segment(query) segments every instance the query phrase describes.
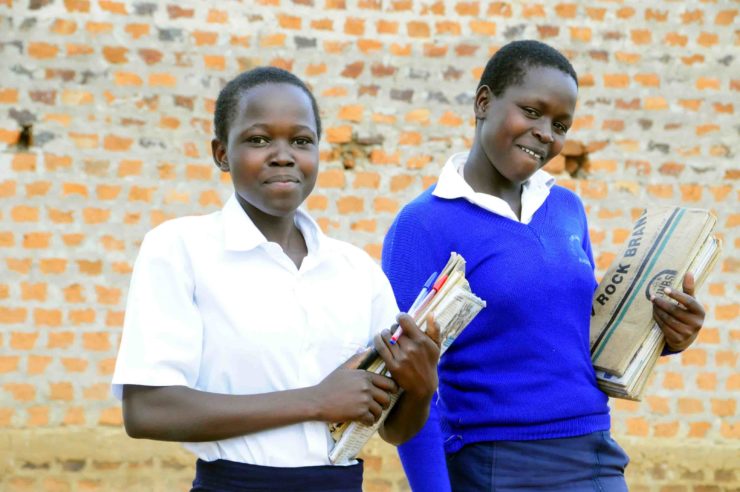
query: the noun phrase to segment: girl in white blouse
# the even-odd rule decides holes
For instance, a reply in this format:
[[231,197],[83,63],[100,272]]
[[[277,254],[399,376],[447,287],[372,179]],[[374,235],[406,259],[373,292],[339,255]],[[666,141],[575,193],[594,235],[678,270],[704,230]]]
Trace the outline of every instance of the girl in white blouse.
[[[321,125],[315,98],[301,80],[284,70],[265,66],[241,74],[226,85],[218,97],[214,119],[216,138],[211,141],[215,164],[230,175],[236,192],[219,213],[168,221],[146,234],[135,265],[127,303],[124,331],[113,380],[113,393],[123,400],[124,426],[131,437],[184,442],[198,457],[193,490],[361,491],[362,462],[335,466],[328,462],[331,440],[326,423],[348,421],[372,424],[389,404],[391,393],[405,391],[379,432],[387,442],[398,444],[412,437],[425,422],[431,398],[437,387],[436,365],[439,355],[437,329],[423,334],[408,315],[399,315],[388,281],[371,258],[360,249],[325,236],[307,214],[298,208],[315,186]],[[355,368],[369,339],[389,367],[392,379]],[[390,344],[389,328],[397,320],[404,332],[397,344]]]

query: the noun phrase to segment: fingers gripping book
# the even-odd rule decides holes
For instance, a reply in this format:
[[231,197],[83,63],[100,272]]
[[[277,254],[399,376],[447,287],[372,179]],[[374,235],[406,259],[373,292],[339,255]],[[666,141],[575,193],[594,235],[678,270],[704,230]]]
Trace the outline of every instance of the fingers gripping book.
[[[441,346],[440,350],[441,356],[484,306],[485,302],[473,293],[465,277],[465,261],[459,254],[452,252],[449,261],[439,275],[433,274],[424,286],[416,300],[408,311],[422,331],[427,332],[426,319],[429,313],[433,313],[435,321],[439,326]],[[364,425],[357,422],[344,422],[328,425],[334,444],[329,457],[331,463],[342,463],[355,458],[362,448],[382,424],[400,397],[401,391],[392,396],[389,407],[383,411],[377,422],[371,426]],[[369,350],[368,354],[360,367],[371,372],[390,376],[383,361],[374,350]],[[395,332],[393,337],[397,338],[399,333]]]
[[644,212],[633,225],[631,234],[599,284],[594,295],[590,331],[591,354],[599,386],[610,396],[635,400],[641,399],[649,376],[665,346],[663,333],[653,319],[651,296],[664,296],[664,287],[681,290],[684,275],[688,272],[694,273],[696,290],[703,283],[720,255],[722,242],[711,234],[717,219],[707,210],[678,207]]

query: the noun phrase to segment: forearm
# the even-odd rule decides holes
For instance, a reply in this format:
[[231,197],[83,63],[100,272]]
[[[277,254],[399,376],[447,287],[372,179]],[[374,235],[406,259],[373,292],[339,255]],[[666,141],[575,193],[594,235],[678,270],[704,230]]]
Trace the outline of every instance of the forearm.
[[123,394],[123,412],[126,431],[132,437],[167,441],[196,442],[220,440],[302,422],[321,419],[309,388],[254,395],[231,395],[202,392],[182,386],[153,387],[126,385]]
[[401,444],[407,441],[416,435],[426,422],[429,415],[429,411],[431,398],[416,398],[407,392],[402,394],[397,403],[393,408],[379,430],[379,434],[385,441],[395,445]]

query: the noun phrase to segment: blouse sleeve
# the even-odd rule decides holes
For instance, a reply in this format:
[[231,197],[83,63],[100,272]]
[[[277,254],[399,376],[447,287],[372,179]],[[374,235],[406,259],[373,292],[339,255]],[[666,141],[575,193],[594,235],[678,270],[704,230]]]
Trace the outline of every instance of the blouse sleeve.
[[374,287],[372,303],[372,317],[368,339],[372,344],[372,339],[376,334],[384,329],[390,329],[395,322],[396,316],[399,311],[392,288],[387,278],[378,265],[373,262],[372,269],[372,283]]
[[202,320],[197,306],[194,301],[194,277],[186,250],[174,227],[164,224],[146,235],[135,263],[127,300],[123,332],[112,383],[113,395],[121,400],[123,384],[155,386],[166,386],[179,385],[194,387],[198,378],[202,346]]

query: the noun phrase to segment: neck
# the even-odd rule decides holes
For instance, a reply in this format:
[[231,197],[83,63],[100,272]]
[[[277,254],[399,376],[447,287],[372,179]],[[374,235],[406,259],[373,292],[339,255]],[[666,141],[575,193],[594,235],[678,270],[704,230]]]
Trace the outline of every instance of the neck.
[[298,237],[300,237],[300,242],[304,242],[302,236],[299,230],[295,224],[295,211],[285,216],[274,216],[266,213],[253,206],[237,195],[237,199],[242,208],[256,227],[265,237],[268,241],[276,243],[281,246],[284,251],[291,249],[296,249],[294,246]]
[[475,192],[482,193],[498,197],[507,202],[516,215],[520,218],[521,212],[521,197],[523,182],[513,181],[509,180],[499,173],[494,165],[479,146],[475,142],[464,165],[463,174],[465,180]]

